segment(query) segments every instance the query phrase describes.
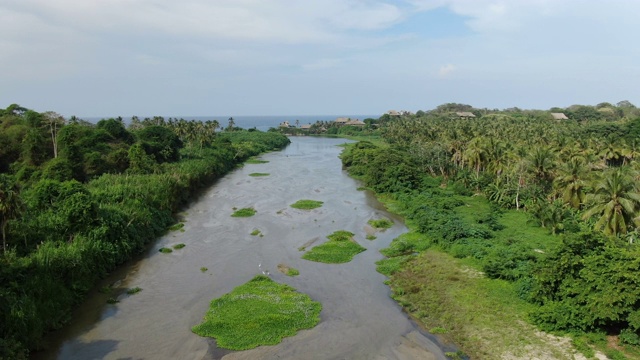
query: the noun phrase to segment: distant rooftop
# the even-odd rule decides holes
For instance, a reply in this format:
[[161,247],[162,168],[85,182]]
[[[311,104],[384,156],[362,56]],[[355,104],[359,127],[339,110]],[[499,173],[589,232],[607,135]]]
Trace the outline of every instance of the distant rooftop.
[[456,112],[456,115],[460,116],[458,117],[469,118],[475,118],[475,115],[473,113],[469,112]]
[[566,120],[569,118],[563,113],[551,113],[552,117],[556,120]]

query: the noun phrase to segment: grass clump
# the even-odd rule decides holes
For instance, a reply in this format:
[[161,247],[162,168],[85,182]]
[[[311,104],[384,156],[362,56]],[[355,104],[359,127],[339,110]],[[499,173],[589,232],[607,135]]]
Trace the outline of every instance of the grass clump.
[[174,245],[173,248],[174,249],[178,250],[184,248],[186,245],[184,243],[181,243]]
[[253,173],[249,174],[249,176],[256,177],[261,177],[268,176],[271,174],[267,173]]
[[212,301],[202,323],[193,327],[192,331],[198,335],[216,338],[217,346],[233,350],[244,350],[254,348],[261,345],[274,345],[279,343],[283,338],[295,335],[298,330],[313,328],[320,320],[321,304],[312,300],[308,295],[299,293],[293,288],[287,285],[276,283],[267,276],[259,275],[248,282],[236,288],[229,293]]
[[127,290],[126,292],[128,295],[132,295],[137,293],[143,290],[139,287],[135,287]]
[[366,237],[367,240],[374,240],[378,238],[376,236],[371,234],[367,234]]
[[256,214],[256,210],[252,208],[244,208],[234,211],[234,213],[230,216],[235,217],[250,217]]
[[172,249],[164,247],[163,247],[159,249],[159,252],[164,253],[172,253],[173,251]]
[[168,230],[171,231],[175,231],[179,230],[184,231],[183,229],[184,227],[184,223],[180,222],[175,224],[174,224],[169,227]]
[[393,225],[393,221],[386,219],[382,218],[384,219],[372,219],[368,221],[368,224],[377,229],[387,229],[392,227]]
[[345,263],[351,261],[355,255],[366,250],[366,249],[353,240],[354,233],[342,230],[339,230],[328,236],[329,241],[314,247],[302,256],[302,258],[307,260],[326,263]]
[[109,304],[113,304],[111,305],[115,304],[119,302],[120,301],[115,298],[112,297],[108,299],[107,302]]
[[204,273],[204,272],[208,271],[208,268],[206,267],[202,267],[201,266],[200,271]]
[[322,201],[310,200],[300,200],[295,203],[290,205],[293,208],[307,210],[309,210],[321,207],[324,203]]
[[255,158],[250,158],[244,162],[247,164],[261,164],[268,163],[269,161],[257,159]]
[[250,235],[255,236],[261,235],[261,231],[258,229],[253,230],[250,234]]

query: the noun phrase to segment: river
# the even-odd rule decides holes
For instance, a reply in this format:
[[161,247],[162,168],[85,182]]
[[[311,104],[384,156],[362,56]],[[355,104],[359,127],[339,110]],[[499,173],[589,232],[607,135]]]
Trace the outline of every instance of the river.
[[[98,288],[114,283],[114,290],[108,295],[95,289],[75,312],[71,324],[47,336],[47,350],[32,355],[35,360],[64,359],[331,359],[446,359],[435,337],[421,330],[390,297],[384,276],[375,271],[375,262],[383,257],[378,250],[387,247],[391,240],[407,230],[399,218],[387,212],[371,193],[357,190],[359,184],[343,171],[338,156],[344,139],[295,137],[285,150],[262,155],[267,164],[248,164],[228,174],[211,187],[182,214],[185,224],[183,231],[174,231],[157,240],[142,256],[112,273]],[[214,340],[197,336],[189,330],[201,321],[211,300],[221,296],[259,274],[266,269],[275,281],[288,284],[322,303],[321,321],[314,329],[304,330],[274,346],[262,346],[251,350],[236,352],[217,348]],[[356,234],[354,239],[367,249],[347,264],[322,264],[301,259],[300,246],[310,247],[325,241],[326,236],[337,230],[347,230]],[[377,232],[375,241],[364,237],[373,230],[367,224],[368,219],[391,218],[396,225],[382,232]],[[325,205],[315,210],[297,210],[288,206],[300,199],[321,200]],[[233,208],[254,207],[258,214],[248,218],[231,218]],[[299,270],[300,276],[290,277],[278,272],[277,265],[283,263]],[[182,242],[187,246],[168,255],[157,251],[162,247],[169,247]],[[142,287],[138,294],[126,295],[126,288]],[[250,177],[253,172],[270,173],[263,177]],[[117,304],[106,304],[110,296],[119,299]],[[250,235],[257,228],[264,236]]]

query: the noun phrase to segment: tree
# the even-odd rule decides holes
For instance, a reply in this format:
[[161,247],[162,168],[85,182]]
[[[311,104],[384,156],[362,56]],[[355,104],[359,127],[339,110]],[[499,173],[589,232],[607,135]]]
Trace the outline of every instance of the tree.
[[612,235],[625,234],[633,225],[639,209],[640,209],[640,195],[637,191],[633,178],[624,167],[604,172],[596,184],[594,193],[587,195],[586,199],[587,207],[586,211],[582,217],[584,221],[594,217],[598,217],[594,227],[598,230],[602,230],[605,234]]
[[235,122],[232,116],[228,120],[228,125],[226,130],[228,131],[232,131],[234,130]]
[[58,154],[58,134],[59,130],[63,127],[65,123],[65,119],[60,115],[51,111],[49,111],[42,114],[45,120],[45,124],[48,128],[51,136],[52,143],[54,155],[54,158],[57,158]]
[[17,183],[13,181],[10,177],[4,174],[0,174],[0,229],[2,233],[3,251],[6,254],[7,247],[6,243],[7,235],[7,229],[9,221],[18,217],[22,210],[23,206],[19,193],[19,188]]
[[588,174],[588,169],[582,159],[578,157],[574,157],[562,165],[558,170],[558,175],[554,180],[557,191],[561,194],[563,202],[577,209],[584,203],[585,197],[585,189],[586,185],[585,180]]

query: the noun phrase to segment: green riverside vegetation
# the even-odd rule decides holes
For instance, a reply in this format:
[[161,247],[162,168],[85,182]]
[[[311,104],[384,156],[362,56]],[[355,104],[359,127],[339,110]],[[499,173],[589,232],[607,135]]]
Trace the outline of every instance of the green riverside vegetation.
[[256,214],[256,210],[253,208],[242,208],[235,211],[233,212],[231,216],[234,217],[250,217]]
[[249,174],[249,176],[256,177],[261,177],[268,176],[271,174],[267,173],[253,173]]
[[[533,357],[547,345],[535,333],[535,328],[572,336],[575,350],[592,357],[595,349],[614,359],[640,358],[640,249],[637,244],[640,214],[640,151],[640,110],[626,101],[614,105],[607,103],[546,111],[513,109],[501,110],[477,109],[461,104],[444,104],[433,110],[400,116],[383,115],[378,121],[379,133],[387,144],[383,146],[365,141],[347,147],[341,156],[344,166],[369,189],[376,192],[392,211],[404,216],[411,232],[398,237],[383,254],[389,258],[379,262],[379,271],[388,275],[394,298],[428,328],[442,328],[471,358]],[[572,358],[570,345],[549,348],[553,358]],[[550,112],[567,114],[568,120],[555,120]]]
[[215,120],[204,122],[157,117],[141,119],[134,117],[127,128],[121,119],[105,119],[93,124],[74,117],[67,119],[53,112],[39,113],[14,104],[0,111],[0,228],[3,242],[0,260],[0,358],[25,359],[29,350],[40,348],[43,333],[60,327],[69,320],[72,310],[100,278],[145,249],[145,245],[162,235],[176,220],[174,215],[205,187],[252,156],[285,147],[290,141],[280,134],[238,129],[217,133],[218,124]]
[[368,224],[377,229],[387,229],[392,227],[394,222],[388,219],[373,219],[368,221]]
[[322,206],[323,202],[322,201],[310,200],[300,200],[295,203],[290,205],[293,208],[307,210],[318,208]]
[[307,295],[299,293],[293,288],[284,284],[278,284],[266,276],[258,275],[247,283],[236,288],[229,293],[211,302],[210,308],[202,323],[193,327],[192,331],[201,336],[215,337],[218,347],[234,350],[244,350],[254,348],[261,345],[274,345],[279,343],[283,338],[295,335],[299,330],[312,328],[319,323],[320,319],[321,304],[310,299]]
[[345,263],[351,261],[355,255],[366,250],[366,249],[353,240],[354,233],[342,230],[339,230],[328,236],[329,241],[313,247],[310,251],[306,252],[302,257],[304,259],[317,262],[330,263],[336,264],[339,263]]

